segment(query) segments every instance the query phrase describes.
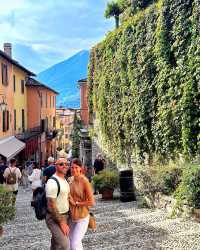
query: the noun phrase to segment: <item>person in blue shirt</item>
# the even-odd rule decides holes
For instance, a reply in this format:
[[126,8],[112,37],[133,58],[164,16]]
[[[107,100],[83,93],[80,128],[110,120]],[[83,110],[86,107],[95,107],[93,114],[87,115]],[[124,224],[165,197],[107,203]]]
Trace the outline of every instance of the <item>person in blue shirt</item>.
[[48,167],[47,167],[43,170],[43,174],[42,179],[45,184],[51,176],[55,174],[56,170],[56,168],[54,162],[55,161],[53,157],[49,157],[48,160]]

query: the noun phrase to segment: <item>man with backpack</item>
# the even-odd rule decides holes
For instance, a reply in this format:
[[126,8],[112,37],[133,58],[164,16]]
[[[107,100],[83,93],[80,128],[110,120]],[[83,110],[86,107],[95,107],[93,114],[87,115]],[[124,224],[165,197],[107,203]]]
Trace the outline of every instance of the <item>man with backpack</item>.
[[9,165],[5,170],[3,175],[5,179],[5,186],[8,191],[13,192],[14,195],[17,195],[18,191],[18,187],[19,181],[21,178],[21,173],[19,169],[19,168],[16,167],[16,159],[12,158],[14,159],[11,159]]
[[51,243],[51,250],[69,250],[69,237],[68,239],[69,232],[69,228],[67,224],[68,215],[69,209],[69,198],[70,190],[69,185],[65,178],[66,173],[68,169],[67,160],[64,158],[60,158],[55,162],[56,173],[47,181],[46,186],[47,209],[46,222],[47,226],[52,234]]

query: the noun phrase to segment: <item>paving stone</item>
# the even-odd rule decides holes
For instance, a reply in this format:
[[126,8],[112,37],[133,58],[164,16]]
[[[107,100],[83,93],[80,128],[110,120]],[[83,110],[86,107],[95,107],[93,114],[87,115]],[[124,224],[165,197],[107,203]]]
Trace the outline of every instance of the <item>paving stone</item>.
[[[189,250],[200,250],[200,224],[191,220],[173,219],[169,219],[165,211],[161,210],[144,209],[138,208],[136,202],[123,203],[118,200],[108,201],[102,201],[99,196],[96,196],[97,200],[97,204],[95,208],[91,209],[94,211],[97,221],[97,230],[93,232],[89,230],[88,231],[84,239],[84,250],[154,250],[158,249]],[[17,199],[16,208],[17,208],[16,217],[13,221],[4,226],[4,232],[3,236],[0,240],[0,250],[45,250],[49,249],[50,241],[50,234],[44,221],[39,221],[35,219],[33,210],[30,206],[31,190],[25,190],[20,189]]]

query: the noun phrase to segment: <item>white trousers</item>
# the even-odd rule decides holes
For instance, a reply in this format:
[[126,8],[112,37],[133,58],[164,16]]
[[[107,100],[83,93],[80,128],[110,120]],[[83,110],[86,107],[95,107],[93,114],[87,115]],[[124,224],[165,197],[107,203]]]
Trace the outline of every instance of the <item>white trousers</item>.
[[78,220],[79,221],[73,222],[71,220],[70,225],[70,232],[69,236],[70,242],[70,249],[73,250],[83,250],[82,239],[83,241],[84,236],[87,231],[89,220],[89,214],[86,218]]

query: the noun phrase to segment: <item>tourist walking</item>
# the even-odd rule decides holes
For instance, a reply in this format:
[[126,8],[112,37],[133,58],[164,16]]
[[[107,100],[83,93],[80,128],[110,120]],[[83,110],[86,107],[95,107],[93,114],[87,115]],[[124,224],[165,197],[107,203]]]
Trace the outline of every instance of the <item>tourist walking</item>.
[[43,170],[42,177],[43,183],[46,183],[50,177],[54,175],[56,171],[56,168],[54,162],[55,161],[53,157],[49,157],[48,160],[48,167],[47,167]]
[[14,159],[14,158],[10,160],[9,167],[5,169],[3,176],[4,176],[5,180],[5,187],[8,191],[13,192],[13,193],[15,196],[15,201],[18,191],[19,182],[21,178],[21,173],[19,169],[19,168],[16,167],[16,159]]
[[31,175],[33,171],[33,164],[32,166],[33,161],[27,161],[25,167],[25,168],[27,171],[28,175]]
[[69,232],[69,228],[67,224],[69,207],[69,194],[70,190],[69,185],[65,178],[66,173],[68,168],[67,160],[63,158],[59,158],[55,163],[56,173],[47,181],[46,186],[46,192],[48,211],[46,218],[46,224],[50,231],[52,236],[51,241],[51,250],[70,250],[69,243],[69,237],[68,239]]
[[28,177],[29,181],[31,182],[32,192],[34,192],[37,187],[41,187],[42,186],[41,175],[41,170],[37,162],[33,162],[32,164],[33,170],[32,174],[29,176]]
[[92,206],[96,203],[95,202],[92,190],[91,185],[88,180],[82,173],[82,165],[80,160],[78,159],[73,159],[71,169],[72,175],[73,176],[69,178],[70,190],[70,244],[71,250],[83,250],[83,248],[82,241],[87,230],[89,222],[89,211],[88,207]]
[[104,166],[105,164],[101,154],[97,154],[96,159],[95,159],[93,167],[94,167],[94,174],[97,174],[104,169]]
[[27,168],[24,166],[23,165],[22,171],[22,175],[21,182],[24,189],[28,188],[29,185],[28,174]]
[[[94,162],[93,169],[94,167],[94,174],[99,174],[99,172],[103,170],[105,166],[105,160],[103,159],[101,154],[99,152],[99,155],[98,153]],[[96,186],[94,184],[94,194],[97,194],[97,190],[98,191]]]
[[0,159],[0,187],[4,185],[5,181],[4,174],[4,172],[7,167],[4,160],[1,158]]

